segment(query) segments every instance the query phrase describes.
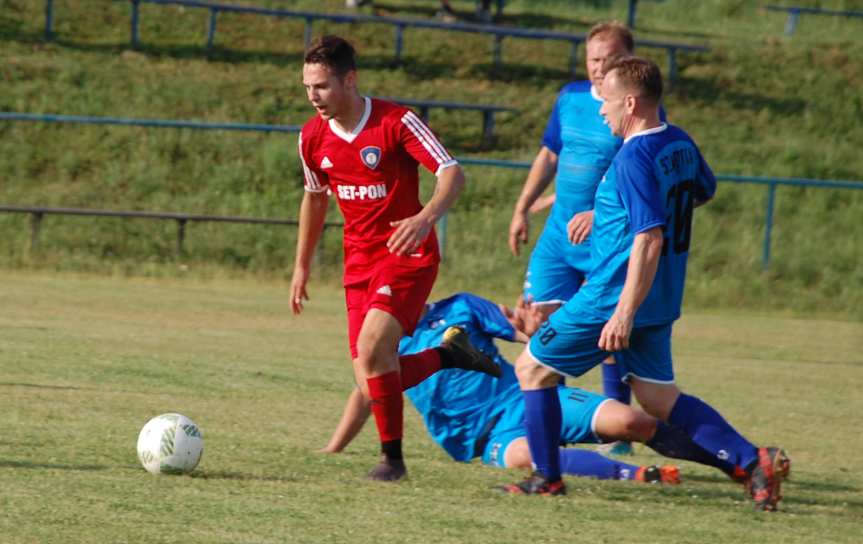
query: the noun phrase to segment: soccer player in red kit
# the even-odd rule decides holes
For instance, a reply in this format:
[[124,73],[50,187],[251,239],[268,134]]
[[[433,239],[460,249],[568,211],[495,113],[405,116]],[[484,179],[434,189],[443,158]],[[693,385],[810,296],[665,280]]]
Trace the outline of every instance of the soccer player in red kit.
[[[399,105],[362,96],[358,91],[354,49],[346,40],[332,35],[317,39],[304,54],[303,85],[317,114],[304,125],[298,142],[305,176],[305,193],[301,204],[296,258],[291,287],[293,313],[299,314],[303,309],[312,255],[323,226],[330,192],[336,197],[344,218],[344,278],[350,347],[357,384],[370,401],[382,444],[381,462],[368,474],[370,479],[386,481],[399,480],[406,475],[401,446],[403,423],[403,385],[399,370],[398,344],[402,336],[413,332],[435,279],[440,258],[433,224],[452,206],[465,181],[462,170],[437,138],[415,113]],[[452,341],[412,356],[411,364],[420,364],[432,371],[455,366],[497,374],[498,367],[474,348],[456,331]],[[436,191],[425,207],[419,201],[418,164],[422,164],[437,176]]]

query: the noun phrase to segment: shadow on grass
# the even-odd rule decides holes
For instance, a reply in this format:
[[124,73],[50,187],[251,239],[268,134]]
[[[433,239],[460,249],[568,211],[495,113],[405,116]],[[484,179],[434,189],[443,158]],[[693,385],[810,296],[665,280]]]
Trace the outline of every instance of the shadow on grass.
[[757,112],[765,109],[775,114],[784,115],[795,115],[800,113],[806,108],[806,102],[799,98],[792,98],[771,97],[763,95],[738,91],[733,84],[723,82],[716,78],[693,78],[681,77],[675,87],[675,93],[678,99],[684,101],[702,103],[714,107],[723,103],[727,104],[737,111],[752,111]]
[[666,36],[670,38],[688,38],[709,39],[714,38],[719,39],[724,36],[715,33],[686,31],[640,25],[638,25],[634,32],[637,36],[640,33],[650,33],[655,40],[658,36]]
[[192,478],[206,480],[229,480],[252,481],[278,482],[291,483],[297,483],[302,481],[300,478],[288,476],[274,475],[258,475],[229,471],[195,471],[188,476]]
[[[552,15],[529,12],[516,14],[508,13],[505,8],[501,16],[495,18],[493,24],[522,27],[548,29],[561,25],[583,25],[586,29],[595,22],[585,18],[571,18],[563,15],[565,9],[570,14],[578,9],[578,5],[572,6],[573,2],[561,2],[560,11]],[[435,19],[440,6],[438,3],[427,3],[415,5],[398,5],[375,2],[374,10],[377,15],[399,18],[408,16]],[[458,17],[459,22],[474,23],[483,23],[474,10],[458,9],[457,5],[454,9]],[[610,6],[612,0],[583,0],[574,4],[586,5],[595,8],[606,8]],[[490,9],[495,12],[494,1]]]
[[504,62],[499,66],[489,63],[475,65],[470,71],[473,76],[499,82],[507,83],[516,81],[523,84],[528,83],[544,89],[548,84],[548,80],[557,80],[563,82],[569,81],[576,78],[576,74],[572,73],[566,65],[568,61],[568,56],[566,60],[561,60],[561,67],[553,67],[545,66],[512,64]]
[[[833,492],[842,492],[859,493],[862,491],[860,487],[852,485],[839,483],[800,479],[792,473],[791,478],[787,481],[796,488],[802,488],[814,491]],[[718,484],[727,483],[735,486],[728,478],[720,474],[713,475],[693,474],[685,474],[681,477],[687,482],[695,482],[713,484]]]
[[[57,36],[50,42],[46,42],[42,34],[27,31],[7,19],[0,18],[0,39],[51,47],[58,47],[81,52],[119,55],[131,51],[156,58],[169,58],[177,60],[204,59],[209,61],[235,64],[250,63],[267,64],[277,67],[296,67],[302,62],[303,53],[299,51],[277,52],[266,50],[236,50],[229,46],[215,45],[208,49],[205,44],[173,43],[150,44],[145,41],[137,47],[132,47],[129,41],[97,43],[85,43]],[[448,63],[425,59],[419,60],[405,55],[399,62],[391,54],[367,54],[360,58],[361,69],[382,70],[401,70],[409,77],[419,81],[435,78],[456,78],[459,65],[455,62]],[[571,75],[566,67],[557,68],[542,66],[506,64],[499,66],[488,63],[476,65],[471,71],[474,76],[503,82],[518,81],[536,82],[539,87],[548,79],[568,80]]]
[[79,465],[51,463],[44,463],[28,461],[4,460],[0,459],[0,468],[19,468],[26,469],[43,470],[47,469],[54,470],[87,471],[106,470],[113,467],[103,465],[85,464]]
[[34,388],[43,389],[66,390],[77,390],[90,389],[73,386],[62,386],[54,385],[38,384],[15,382],[0,382],[0,387],[17,387]]

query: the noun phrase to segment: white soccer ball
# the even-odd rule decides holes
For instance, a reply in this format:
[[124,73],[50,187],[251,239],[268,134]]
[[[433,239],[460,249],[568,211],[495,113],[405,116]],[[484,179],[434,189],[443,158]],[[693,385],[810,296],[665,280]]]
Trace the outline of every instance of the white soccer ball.
[[166,413],[153,418],[142,428],[137,441],[137,452],[139,460],[147,471],[153,474],[183,474],[191,472],[199,463],[203,450],[203,441],[202,434],[198,426],[186,416],[176,413]]

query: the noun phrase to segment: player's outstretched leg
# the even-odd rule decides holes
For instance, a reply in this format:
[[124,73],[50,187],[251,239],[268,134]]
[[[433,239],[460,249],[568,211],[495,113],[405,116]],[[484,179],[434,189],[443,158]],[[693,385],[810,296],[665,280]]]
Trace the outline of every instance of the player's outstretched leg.
[[737,432],[715,409],[696,397],[680,393],[668,416],[667,421],[683,430],[699,446],[720,460],[742,468],[745,475],[743,479],[747,489],[755,502],[756,509],[774,512],[781,497],[779,492],[782,479],[786,478],[791,467],[786,454],[779,448],[758,448]]
[[781,499],[781,482],[790,475],[790,460],[783,449],[775,447],[759,448],[757,465],[750,471],[745,486],[755,502],[754,508],[758,511],[776,511],[778,503]]
[[590,477],[598,479],[625,480],[633,480],[645,483],[661,483],[673,485],[679,484],[679,468],[669,465],[661,466],[639,466],[625,463],[611,459],[592,451],[575,448],[560,448],[560,465],[562,473],[583,477]]
[[633,479],[643,483],[659,483],[669,485],[676,485],[680,484],[680,472],[678,467],[671,465],[664,465],[660,466],[654,465],[644,466],[639,467]]
[[399,359],[402,387],[406,390],[420,383],[443,368],[457,368],[481,372],[497,377],[501,376],[501,369],[494,361],[472,345],[467,334],[461,327],[453,326],[445,330],[442,345],[410,355],[402,355]]
[[471,344],[468,333],[460,326],[451,326],[444,332],[442,344],[437,350],[440,355],[442,368],[456,368],[484,373],[499,378],[502,374],[501,368],[489,357]]

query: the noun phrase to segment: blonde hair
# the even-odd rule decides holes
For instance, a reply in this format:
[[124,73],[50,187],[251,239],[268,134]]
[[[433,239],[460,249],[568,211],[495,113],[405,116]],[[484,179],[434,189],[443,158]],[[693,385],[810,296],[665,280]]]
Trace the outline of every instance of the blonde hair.
[[625,48],[627,52],[632,53],[634,50],[634,39],[630,29],[623,24],[617,21],[608,21],[598,23],[591,28],[587,37],[587,43],[595,38],[602,39],[606,39],[610,38],[618,40]]

